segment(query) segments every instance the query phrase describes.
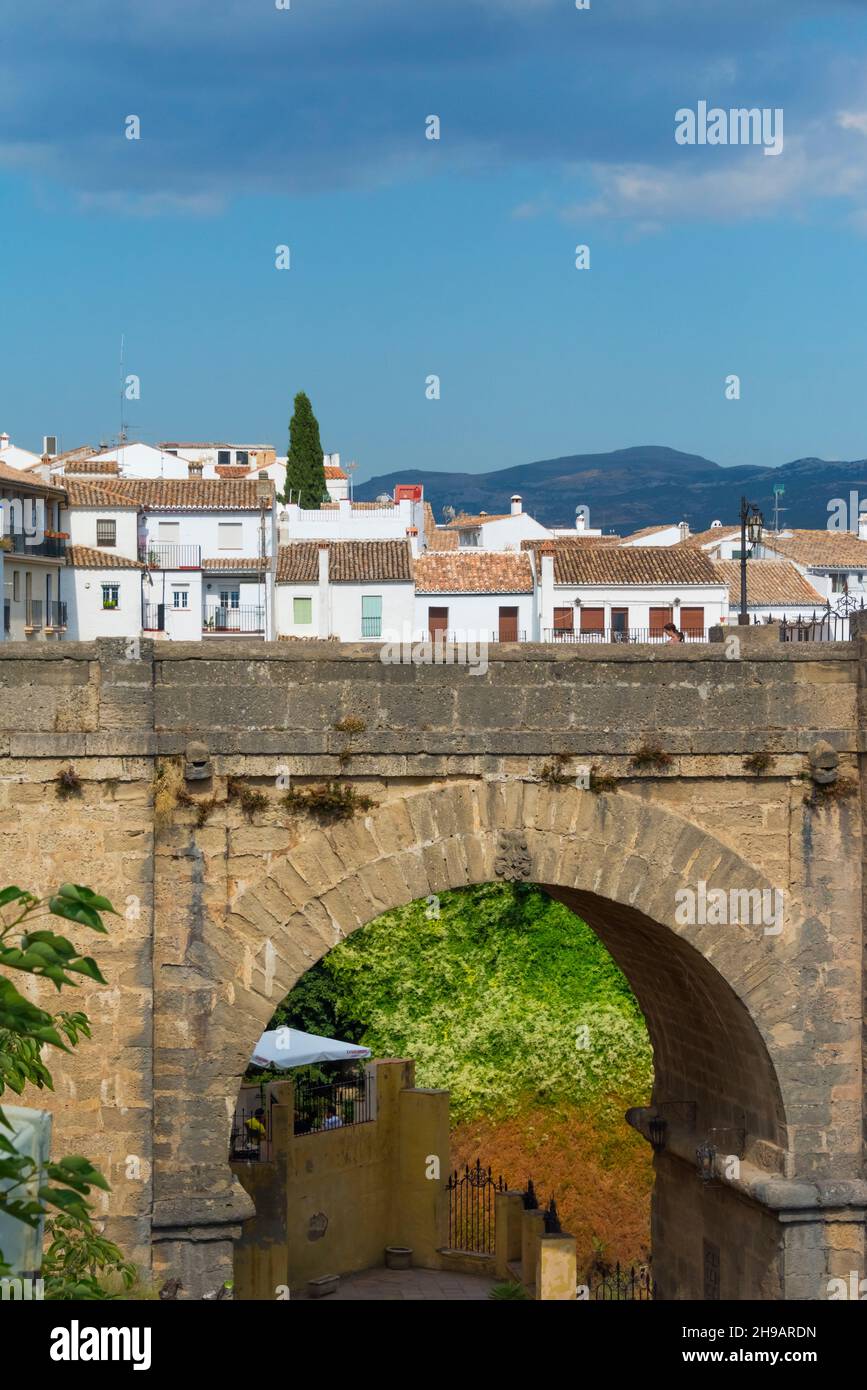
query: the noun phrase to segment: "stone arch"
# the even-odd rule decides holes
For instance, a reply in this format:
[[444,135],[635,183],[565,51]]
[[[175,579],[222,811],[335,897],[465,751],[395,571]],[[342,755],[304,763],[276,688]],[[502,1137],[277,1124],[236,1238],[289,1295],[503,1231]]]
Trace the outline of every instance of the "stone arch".
[[[629,978],[647,1020],[655,1055],[655,1101],[670,1106],[673,1122],[683,1102],[691,1112],[679,1158],[684,1159],[710,1132],[745,1131],[746,1146],[725,1142],[752,1165],[790,1176],[786,1089],[797,1077],[799,1057],[791,1014],[806,1005],[794,968],[796,930],[766,936],[761,927],[682,925],[676,921],[676,890],[703,880],[711,887],[774,888],[754,867],[711,834],[647,800],[624,792],[597,794],[567,786],[494,781],[452,783],[396,796],[350,822],[305,832],[293,845],[270,851],[264,874],[237,886],[224,918],[205,929],[212,981],[205,1035],[186,1082],[185,1132],[174,1138],[169,1187],[157,1176],[155,1222],[168,1241],[176,1235],[175,1210],[196,1210],[195,1189],[202,1193],[201,1211],[228,1223],[251,1214],[249,1201],[232,1180],[226,1159],[230,1114],[253,1045],[279,1002],[302,974],[347,935],[389,909],[444,891],[504,878],[535,882],[571,907],[595,929]],[[759,1281],[777,1258],[776,1232],[765,1225],[756,1238],[762,1245]],[[669,1180],[666,1223],[678,1209]],[[769,1296],[775,1296],[780,1274],[771,1271]],[[724,1209],[716,1227],[724,1231],[730,1213]],[[657,1237],[665,1223],[655,1217]]]

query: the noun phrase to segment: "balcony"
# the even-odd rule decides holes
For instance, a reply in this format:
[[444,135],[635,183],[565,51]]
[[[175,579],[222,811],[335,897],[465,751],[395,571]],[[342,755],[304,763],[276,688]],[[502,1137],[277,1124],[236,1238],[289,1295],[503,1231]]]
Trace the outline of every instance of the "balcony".
[[201,547],[197,545],[149,543],[140,548],[139,558],[151,570],[199,570],[201,566]]
[[160,632],[165,630],[165,603],[153,604],[143,603],[142,627],[145,632]]
[[43,604],[41,600],[37,600],[27,599],[25,606],[26,610],[25,615],[25,632],[34,632],[42,629],[43,625]]
[[20,531],[15,531],[3,536],[2,547],[7,554],[31,558],[65,559],[67,540],[59,536],[44,536],[42,540],[30,542],[27,533]]
[[[544,630],[542,636],[543,643],[616,643],[639,644],[668,644],[669,636],[660,629],[621,628],[617,627],[590,631],[557,628]],[[692,629],[684,631],[684,642],[708,642],[708,636],[705,630]]]
[[67,629],[67,603],[63,601],[51,601],[46,603],[46,614],[45,629],[55,631]]
[[203,617],[203,631],[204,635],[245,634],[249,635],[264,634],[265,622],[265,610],[263,606],[212,607]]

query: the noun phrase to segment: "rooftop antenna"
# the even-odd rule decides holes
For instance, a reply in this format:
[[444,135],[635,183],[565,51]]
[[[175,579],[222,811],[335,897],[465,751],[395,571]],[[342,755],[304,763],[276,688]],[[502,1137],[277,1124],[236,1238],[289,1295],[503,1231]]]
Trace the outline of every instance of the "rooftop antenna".
[[776,484],[773,489],[774,497],[774,507],[773,526],[774,532],[779,532],[780,528],[779,522],[781,513],[788,509],[780,506],[780,497],[785,493],[785,487],[781,484]]
[[353,474],[357,470],[358,464],[356,460],[350,460],[342,466],[349,475],[349,486],[350,502],[354,501],[354,490],[353,486],[354,482]]
[[122,332],[121,338],[120,357],[120,426],[118,438],[118,443],[122,447],[127,438],[126,430],[125,411],[125,383],[124,360],[125,336]]

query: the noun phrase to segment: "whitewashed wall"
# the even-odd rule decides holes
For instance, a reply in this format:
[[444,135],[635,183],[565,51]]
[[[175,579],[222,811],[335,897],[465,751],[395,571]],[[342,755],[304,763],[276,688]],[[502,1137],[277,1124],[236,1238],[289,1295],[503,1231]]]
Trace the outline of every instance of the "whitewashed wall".
[[[132,637],[141,633],[142,570],[107,568],[103,570],[78,568],[66,568],[63,577],[63,597],[67,604],[68,627],[64,639],[70,641],[89,641],[105,637]],[[119,607],[114,610],[103,610],[102,583],[119,586]]]
[[448,631],[467,635],[470,640],[498,640],[500,607],[518,607],[518,631],[528,641],[533,640],[535,632],[534,619],[534,599],[532,594],[447,594],[439,595],[423,593],[415,596],[414,629],[421,635],[429,631],[429,608],[448,608]]

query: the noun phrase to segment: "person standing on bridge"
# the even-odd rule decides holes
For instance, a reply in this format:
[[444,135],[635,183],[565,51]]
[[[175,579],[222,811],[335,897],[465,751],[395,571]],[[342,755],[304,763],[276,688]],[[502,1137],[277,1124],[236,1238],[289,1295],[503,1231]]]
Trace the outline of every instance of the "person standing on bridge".
[[668,642],[684,642],[684,633],[676,627],[674,623],[670,621],[664,625],[663,631]]

